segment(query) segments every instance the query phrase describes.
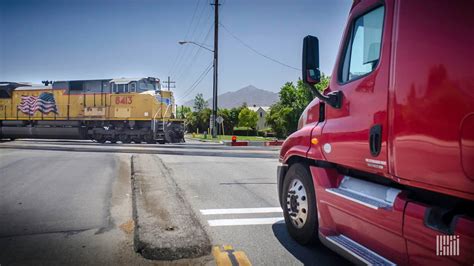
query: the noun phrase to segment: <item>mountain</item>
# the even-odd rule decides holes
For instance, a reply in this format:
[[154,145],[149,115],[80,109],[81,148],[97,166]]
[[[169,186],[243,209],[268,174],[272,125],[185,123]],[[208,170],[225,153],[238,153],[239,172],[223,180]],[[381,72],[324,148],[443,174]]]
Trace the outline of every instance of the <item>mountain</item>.
[[[270,106],[278,101],[279,97],[278,93],[268,91],[259,89],[252,85],[250,85],[233,92],[227,92],[219,95],[218,100],[218,106],[221,108],[231,108],[241,106],[245,102],[249,106],[254,106],[252,105],[261,106]],[[191,100],[186,102],[185,101],[184,106],[193,107],[194,99]],[[207,100],[210,108],[212,108],[212,98]]]

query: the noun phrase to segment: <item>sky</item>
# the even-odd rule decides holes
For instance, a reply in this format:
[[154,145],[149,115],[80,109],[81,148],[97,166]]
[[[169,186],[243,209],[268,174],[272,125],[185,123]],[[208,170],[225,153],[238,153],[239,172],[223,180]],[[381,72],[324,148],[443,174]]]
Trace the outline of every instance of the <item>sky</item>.
[[[178,104],[195,97],[196,93],[202,93],[206,99],[212,96],[212,70],[205,72],[212,61],[212,53],[193,44],[179,45],[179,41],[193,41],[213,48],[213,35],[214,7],[210,5],[215,0],[0,0],[0,81],[32,82],[39,83],[44,80],[98,79],[124,77],[156,77],[165,81],[169,75],[176,83],[175,94]],[[307,35],[317,36],[320,41],[320,67],[325,74],[331,74],[352,0],[220,0],[219,55],[219,94],[237,90],[248,85],[253,85],[261,89],[277,92],[288,81],[297,81],[300,76],[301,60],[302,40]],[[286,65],[282,65],[257,54],[254,50]]]

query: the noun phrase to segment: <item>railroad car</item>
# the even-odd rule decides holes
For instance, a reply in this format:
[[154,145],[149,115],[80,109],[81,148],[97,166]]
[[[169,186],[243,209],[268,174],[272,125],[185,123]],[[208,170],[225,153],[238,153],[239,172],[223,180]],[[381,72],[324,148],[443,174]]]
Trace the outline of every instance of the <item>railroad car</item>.
[[40,86],[9,82],[0,82],[0,138],[43,138],[66,139],[90,139],[103,143],[108,141],[112,143],[119,141],[123,143],[135,142],[158,143],[172,143],[184,141],[184,120],[175,119],[174,99],[172,91],[161,91],[160,79],[151,77],[146,78],[82,80],[56,81],[52,82],[46,81]]

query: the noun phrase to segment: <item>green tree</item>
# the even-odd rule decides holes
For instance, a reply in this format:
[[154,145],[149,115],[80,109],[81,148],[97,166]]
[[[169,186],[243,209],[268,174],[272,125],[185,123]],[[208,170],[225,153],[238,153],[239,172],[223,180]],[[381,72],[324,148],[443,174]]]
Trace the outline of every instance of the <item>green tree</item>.
[[186,126],[186,130],[189,132],[196,132],[196,131],[198,127],[198,118],[197,113],[193,112],[191,112],[186,114],[186,120],[185,124]]
[[198,93],[195,98],[194,101],[194,105],[193,107],[195,112],[200,112],[206,108],[208,107],[208,103],[204,98],[202,93]]
[[278,102],[271,106],[271,107],[269,112],[266,117],[266,122],[272,129],[274,133],[275,131],[276,136],[280,138],[285,137],[288,135],[288,121],[285,119],[292,110],[288,107],[284,107],[281,103]]
[[179,105],[176,110],[176,112],[177,118],[182,119],[186,119],[187,115],[192,112],[191,108],[187,106],[183,106],[179,107]]
[[232,131],[229,131],[229,135],[231,132],[233,135],[233,129],[239,125],[239,116],[240,112],[243,108],[243,106],[239,106],[241,107],[235,107],[230,110],[230,114],[229,119],[231,121],[229,121],[232,126]]
[[[276,104],[272,105],[269,114],[266,118],[266,123],[271,127],[278,137],[285,137],[297,130],[298,122],[299,118],[306,107],[314,98],[311,90],[304,84],[302,80],[298,80],[296,87],[292,82],[288,82],[280,89],[279,100]],[[329,77],[322,74],[321,82],[315,86],[321,92],[329,85]]]
[[206,108],[198,112],[190,112],[186,114],[186,130],[189,132],[196,132],[197,130],[201,133],[205,131],[208,131],[211,111],[211,109],[207,108]]
[[210,116],[212,112],[212,110],[208,108],[206,108],[197,113],[198,119],[198,128],[199,128],[201,132],[206,131],[208,131],[208,135],[210,133],[208,129],[209,129],[210,123]]
[[[224,119],[223,123],[224,127],[224,133],[228,135],[228,134],[232,134],[233,127],[236,125],[232,123],[231,116],[231,112],[229,109],[221,108],[223,109],[218,109],[218,116],[220,116]],[[223,126],[219,125],[219,131],[222,131],[222,127]]]
[[[238,117],[239,121],[239,126],[248,128],[255,129],[257,124],[258,118],[258,117],[257,113],[245,107],[240,112]],[[248,129],[247,131],[247,136],[248,134]]]
[[323,73],[321,73],[321,79],[319,83],[314,86],[321,92],[323,92],[329,85],[330,80],[330,76],[327,76]]

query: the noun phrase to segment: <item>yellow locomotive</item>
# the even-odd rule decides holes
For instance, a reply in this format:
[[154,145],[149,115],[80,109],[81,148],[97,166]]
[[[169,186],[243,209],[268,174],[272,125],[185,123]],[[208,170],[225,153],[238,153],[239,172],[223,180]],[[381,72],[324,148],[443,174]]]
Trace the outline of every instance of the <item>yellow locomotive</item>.
[[92,139],[103,144],[107,141],[114,143],[118,141],[125,143],[136,142],[157,143],[174,143],[184,141],[184,121],[175,118],[174,98],[172,92],[161,90],[160,79],[149,77],[145,78],[126,79],[74,80],[66,81],[44,82],[44,86],[33,86],[25,84],[6,82],[0,82],[0,138],[50,138],[73,139]]

